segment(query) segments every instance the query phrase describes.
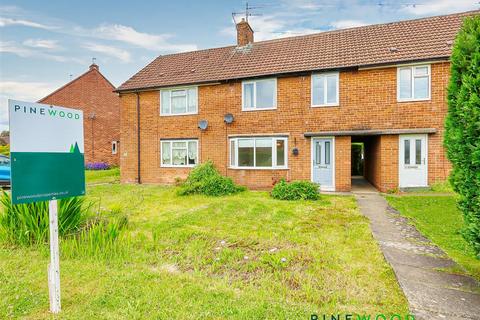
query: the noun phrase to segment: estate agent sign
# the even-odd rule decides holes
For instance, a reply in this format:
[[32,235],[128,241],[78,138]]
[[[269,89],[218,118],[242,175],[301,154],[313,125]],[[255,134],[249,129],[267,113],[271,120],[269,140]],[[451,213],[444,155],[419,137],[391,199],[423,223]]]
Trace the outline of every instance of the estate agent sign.
[[11,141],[11,170],[12,200],[14,204],[65,198],[85,194],[84,159],[83,120],[83,111],[41,104],[9,100],[9,106]]
[[60,273],[58,231],[58,212],[57,199],[66,198],[85,194],[84,153],[83,124],[83,115],[82,111],[49,105],[9,100],[9,113],[11,145],[11,182],[12,204],[18,204],[49,200],[50,262],[48,270],[50,309],[52,313],[59,313],[61,309],[60,286]]

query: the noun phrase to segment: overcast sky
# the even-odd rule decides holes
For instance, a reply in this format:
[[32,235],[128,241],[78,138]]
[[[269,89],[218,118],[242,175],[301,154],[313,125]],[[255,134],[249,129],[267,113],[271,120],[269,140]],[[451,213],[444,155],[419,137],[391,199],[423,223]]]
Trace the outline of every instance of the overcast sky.
[[[73,1],[3,0],[0,6],[0,130],[7,129],[8,119],[6,107],[8,98],[30,101],[36,101],[87,70],[94,56],[101,72],[117,87],[160,54],[194,50],[235,44],[235,30],[231,13],[244,11],[245,2],[240,0],[196,1],[97,1]],[[255,41],[393,21],[471,10],[480,8],[477,0],[420,0],[381,1],[287,0],[283,1],[260,0],[249,2],[250,6],[257,7],[253,12],[261,15],[251,17],[250,22],[255,32]]]

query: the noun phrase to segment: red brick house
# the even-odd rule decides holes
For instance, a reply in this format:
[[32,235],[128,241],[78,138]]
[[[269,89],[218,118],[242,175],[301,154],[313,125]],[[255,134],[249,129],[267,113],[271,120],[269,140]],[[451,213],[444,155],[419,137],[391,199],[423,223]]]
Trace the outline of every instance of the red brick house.
[[[280,179],[294,180],[303,179],[318,182],[323,190],[349,191],[352,183],[352,161],[363,161],[361,174],[377,188],[383,191],[399,187],[422,187],[447,178],[450,168],[442,145],[443,125],[447,110],[446,89],[449,78],[449,59],[454,38],[465,16],[480,13],[475,11],[464,13],[353,28],[254,43],[254,32],[245,20],[237,24],[237,45],[191,52],[160,56],[119,87],[121,102],[121,134],[122,152],[120,161],[122,182],[159,183],[172,183],[177,177],[184,178],[194,165],[211,159],[220,171],[238,183],[254,188],[269,188]],[[361,157],[352,158],[352,145],[363,145]]]
[[110,82],[99,70],[98,65],[92,64],[88,71],[76,78],[39,101],[41,103],[63,106],[83,110],[84,116],[84,131],[85,163],[100,162],[105,162],[111,165],[119,165],[120,131],[120,99],[117,93],[114,92],[115,88]]

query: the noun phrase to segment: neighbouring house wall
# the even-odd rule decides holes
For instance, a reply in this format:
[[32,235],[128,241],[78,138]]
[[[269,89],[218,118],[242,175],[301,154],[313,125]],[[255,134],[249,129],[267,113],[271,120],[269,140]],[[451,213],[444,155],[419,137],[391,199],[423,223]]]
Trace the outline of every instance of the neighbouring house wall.
[[[269,188],[282,177],[288,180],[311,180],[310,138],[303,137],[305,132],[349,130],[436,128],[438,133],[430,135],[429,156],[430,160],[429,181],[446,179],[450,168],[441,145],[444,118],[446,113],[446,89],[449,63],[432,63],[432,99],[428,101],[398,103],[396,95],[396,67],[356,71],[344,71],[340,73],[340,106],[314,108],[310,107],[310,74],[277,78],[277,110],[241,111],[241,81],[232,81],[225,83],[200,86],[198,90],[199,102],[199,113],[195,115],[171,116],[159,116],[160,100],[159,90],[140,92],[141,132],[141,168],[142,183],[172,183],[177,178],[185,178],[191,169],[185,168],[164,168],[160,166],[160,139],[175,138],[199,138],[199,161],[212,160],[222,173],[231,177],[237,182],[253,188]],[[228,168],[228,136],[253,134],[284,134],[288,136],[288,170],[240,170]],[[398,186],[398,135],[382,136],[372,147],[375,151],[375,162],[366,165],[367,176],[381,191]],[[122,146],[121,177],[123,182],[133,182],[137,180],[136,117],[136,93],[123,93],[121,111],[121,142]],[[336,137],[336,186],[338,190],[350,190],[350,137]],[[230,126],[223,123],[223,116],[227,113],[232,113],[236,119]],[[207,131],[200,131],[197,127],[199,120],[208,120]],[[299,156],[294,156],[291,151],[293,147],[299,148]]]
[[[121,149],[119,144],[117,154],[112,154],[112,141],[120,141],[120,97],[114,92],[115,88],[95,69],[91,67],[90,71],[43,99],[39,101],[40,103],[56,105],[82,110],[84,118],[84,148],[85,162],[104,162],[114,165],[119,165],[119,160]],[[89,119],[89,115],[94,112],[96,118],[93,120]]]

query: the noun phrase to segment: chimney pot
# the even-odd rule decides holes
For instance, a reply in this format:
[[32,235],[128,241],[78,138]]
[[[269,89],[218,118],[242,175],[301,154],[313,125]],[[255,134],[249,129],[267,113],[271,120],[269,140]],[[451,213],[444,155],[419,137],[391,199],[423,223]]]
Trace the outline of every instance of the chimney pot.
[[237,33],[237,47],[241,47],[245,46],[254,42],[254,31],[246,20],[243,17],[241,21],[236,25]]

